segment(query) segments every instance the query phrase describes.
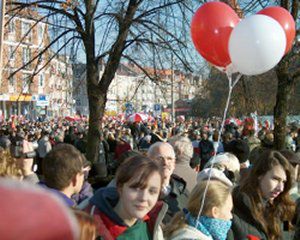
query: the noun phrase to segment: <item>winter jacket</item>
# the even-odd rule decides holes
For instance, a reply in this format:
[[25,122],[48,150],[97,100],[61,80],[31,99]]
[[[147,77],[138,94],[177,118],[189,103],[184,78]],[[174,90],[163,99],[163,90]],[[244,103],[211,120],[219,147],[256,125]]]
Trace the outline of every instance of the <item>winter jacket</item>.
[[52,149],[52,146],[49,140],[49,137],[47,136],[43,136],[38,142],[38,149],[37,147],[38,156],[41,158],[45,158],[46,154]]
[[[133,240],[141,238],[137,236],[143,234],[135,231],[136,228],[138,232],[142,229],[141,227],[137,228],[136,225],[145,225],[148,231],[146,232],[150,233],[150,239],[157,240],[163,239],[163,236],[160,224],[167,210],[167,205],[162,202],[158,202],[150,212],[145,216],[143,220],[139,220],[136,224],[130,227],[124,223],[122,219],[112,210],[117,203],[119,197],[116,188],[100,188],[94,195],[90,200],[90,204],[85,210],[92,215],[93,215],[97,226],[98,235],[104,240],[121,239],[131,239]],[[128,234],[130,231],[130,237]]]
[[175,174],[183,178],[186,182],[186,187],[189,192],[191,192],[197,183],[197,172],[193,169],[191,167],[189,161],[189,159],[184,159],[184,157],[181,158],[180,161],[176,162],[174,173]]
[[123,143],[118,143],[115,149],[115,159],[118,160],[121,155],[126,152],[132,150],[130,144],[126,142],[121,142]]
[[229,232],[228,231],[228,236],[227,240],[235,240],[237,239],[242,240],[247,239],[247,235],[252,235],[257,237],[261,240],[267,240],[267,236],[260,223],[253,217],[252,212],[252,205],[248,196],[244,193],[240,191],[238,186],[233,192],[233,203],[234,207],[233,212],[233,219],[232,226]]
[[204,139],[199,142],[200,160],[200,169],[201,171],[212,156],[213,156],[214,152],[214,147],[212,142],[208,140],[204,140]]
[[191,226],[187,225],[183,226],[185,227],[179,229],[173,233],[171,237],[168,238],[168,240],[178,240],[189,239],[206,240],[213,240],[211,237],[207,236],[203,233],[197,229]]
[[164,196],[162,193],[161,198],[168,205],[168,209],[167,213],[164,218],[163,221],[164,224],[169,223],[173,216],[178,212],[186,208],[187,201],[189,196],[189,192],[186,188],[186,183],[184,179],[180,177],[175,174],[172,174],[170,181],[170,192],[169,194]]
[[250,136],[245,139],[245,140],[249,147],[250,153],[254,148],[259,147],[260,147],[261,143],[261,141],[259,140],[260,139],[254,136]]
[[79,193],[77,194],[72,195],[72,199],[78,204],[79,204],[83,201],[88,198],[91,198],[93,195],[93,190],[91,185],[88,181],[84,181],[84,182],[81,189]]
[[4,135],[2,136],[0,136],[0,147],[1,147],[5,149],[9,149],[9,148],[11,144],[11,142],[8,136]]
[[60,198],[67,207],[75,207],[76,205],[75,201],[74,200],[70,198],[62,192],[56,189],[48,187],[45,183],[41,181],[37,184],[42,187],[48,191],[53,193]]

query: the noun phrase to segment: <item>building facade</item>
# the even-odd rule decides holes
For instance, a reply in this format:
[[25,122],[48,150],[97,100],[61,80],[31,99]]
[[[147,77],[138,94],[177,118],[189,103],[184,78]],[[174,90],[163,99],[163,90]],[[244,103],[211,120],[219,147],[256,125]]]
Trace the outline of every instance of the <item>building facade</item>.
[[[72,69],[68,58],[64,56],[59,56],[53,57],[53,53],[50,49],[41,55],[42,50],[49,44],[48,24],[41,22],[37,22],[31,18],[25,17],[29,14],[22,14],[12,17],[8,15],[5,16],[5,22],[8,22],[4,30],[3,58],[2,63],[3,68],[2,75],[2,81],[0,84],[0,103],[1,115],[7,118],[12,115],[25,115],[29,118],[35,118],[40,115],[57,116],[71,115],[73,110],[72,85]],[[45,64],[51,59],[50,64]]]
[[[172,101],[175,103],[178,100],[190,100],[194,98],[196,91],[201,87],[202,77],[196,77],[191,74],[184,74],[179,71],[164,70],[157,73],[158,80],[155,82],[146,77],[143,72],[131,65],[121,63],[109,88],[107,95],[106,114],[111,115],[116,115],[120,113],[130,114],[132,112],[152,112],[154,115],[160,113],[166,109],[166,111],[171,111]],[[75,78],[74,83],[75,87],[73,93],[76,103],[76,112],[79,114],[88,115],[88,104],[85,77],[85,64],[76,64],[73,69]],[[101,77],[104,70],[104,63],[99,67],[100,71],[99,76]],[[154,70],[147,69],[149,73]]]

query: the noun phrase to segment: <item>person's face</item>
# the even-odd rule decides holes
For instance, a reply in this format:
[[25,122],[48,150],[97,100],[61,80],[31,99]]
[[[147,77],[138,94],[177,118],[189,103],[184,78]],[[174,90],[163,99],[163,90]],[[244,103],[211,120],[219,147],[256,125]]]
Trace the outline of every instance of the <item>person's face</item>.
[[175,155],[174,151],[170,146],[166,145],[161,145],[157,150],[155,154],[155,156],[153,156],[154,160],[155,160],[162,166],[163,170],[163,174],[165,179],[170,179],[170,177],[172,174],[175,168]]
[[119,202],[120,200],[120,211],[118,213],[122,218],[127,220],[140,219],[144,218],[147,213],[153,208],[157,201],[160,193],[161,187],[161,182],[162,180],[160,174],[157,172],[155,172],[151,175],[150,175],[145,189],[137,188],[130,187],[132,182],[125,183],[122,187],[118,189],[120,197]]
[[216,207],[215,212],[216,213],[212,216],[215,218],[223,220],[229,220],[233,218],[232,214],[233,204],[232,196],[230,195],[229,195],[225,202],[219,207]]
[[[23,170],[21,171],[27,170],[32,168],[33,162],[33,158],[24,158],[22,157],[17,159],[18,166]],[[24,140],[22,144],[23,144],[23,152],[24,154],[27,153],[34,151],[32,143],[25,140]]]
[[201,138],[205,140],[207,140],[208,136],[207,133],[202,133]]
[[285,171],[281,165],[276,165],[264,175],[260,177],[259,178],[259,183],[263,198],[267,200],[273,200],[280,195],[281,192],[283,192],[285,183],[287,178]]
[[84,171],[77,173],[76,178],[76,183],[74,192],[77,193],[79,193],[81,190],[84,182],[85,174],[84,176]]

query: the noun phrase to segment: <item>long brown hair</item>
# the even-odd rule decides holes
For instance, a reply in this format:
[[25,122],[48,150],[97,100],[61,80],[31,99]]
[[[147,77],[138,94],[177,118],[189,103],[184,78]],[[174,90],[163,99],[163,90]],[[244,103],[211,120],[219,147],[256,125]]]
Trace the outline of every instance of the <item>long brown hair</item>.
[[73,209],[73,212],[76,218],[80,228],[80,236],[79,240],[94,240],[96,237],[97,233],[96,224],[93,217],[87,213],[83,211],[77,209]]
[[[193,217],[197,218],[201,205],[203,197],[205,198],[203,209],[201,215],[207,216],[211,216],[211,211],[214,206],[219,207],[223,205],[223,204],[228,198],[231,194],[232,188],[222,182],[218,180],[210,180],[207,191],[206,195],[204,196],[205,189],[208,181],[202,181],[196,185],[191,193],[187,204],[187,208],[189,212]],[[168,238],[177,230],[184,227],[187,223],[183,212],[179,212],[174,216],[169,224],[165,227],[164,232],[164,236]]]
[[[281,220],[286,221],[291,221],[295,208],[294,202],[290,199],[289,192],[292,186],[292,170],[290,165],[288,161],[280,152],[272,150],[266,150],[261,153],[259,157],[255,162],[251,169],[249,174],[245,180],[241,182],[240,191],[245,193],[250,199],[252,205],[252,209],[253,218],[257,220],[261,225],[270,240],[280,239],[281,235]],[[263,176],[275,166],[279,166],[278,165],[282,166],[286,174],[286,181],[284,184],[284,190],[279,196],[275,198],[273,202],[269,202],[265,204],[263,199],[262,194],[260,187],[260,180],[262,176]]]
[[119,188],[123,186],[126,183],[130,182],[130,187],[138,187],[143,189],[147,187],[148,180],[151,175],[155,172],[159,173],[159,174],[161,178],[161,186],[162,184],[163,175],[161,167],[154,161],[149,158],[139,154],[138,155],[131,157],[130,157],[123,162],[119,167],[116,174],[116,186]]

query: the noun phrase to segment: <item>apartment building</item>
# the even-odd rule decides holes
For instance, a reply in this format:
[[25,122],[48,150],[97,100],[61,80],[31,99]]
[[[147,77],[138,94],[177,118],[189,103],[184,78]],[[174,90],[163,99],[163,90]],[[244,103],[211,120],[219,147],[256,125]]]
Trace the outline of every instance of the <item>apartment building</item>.
[[[2,82],[0,84],[0,107],[2,116],[7,117],[14,114],[21,115],[25,115],[30,118],[34,118],[41,115],[56,116],[71,115],[73,110],[72,85],[72,69],[69,60],[66,56],[57,56],[52,59],[54,52],[50,49],[40,56],[41,51],[49,44],[49,38],[48,25],[43,22],[36,22],[33,18],[34,16],[38,17],[36,12],[31,12],[29,18],[27,13],[12,17],[8,15],[5,16],[6,25],[4,31]],[[51,62],[45,66],[51,57]]]
[[[191,100],[195,95],[196,91],[201,85],[201,78],[193,76],[192,74],[184,74],[179,71],[164,70],[156,72],[158,79],[155,83],[143,74],[143,72],[130,64],[121,63],[110,86],[107,94],[106,113],[110,115],[114,115],[128,110],[126,106],[130,106],[130,111],[139,112],[157,112],[171,108],[172,100],[173,98],[175,103],[178,99]],[[74,90],[73,95],[76,100],[76,112],[80,114],[88,115],[88,104],[85,80],[85,64],[77,64],[74,69],[75,76],[74,85]],[[104,63],[99,67],[100,71],[99,76],[101,76],[104,70]],[[154,72],[152,69],[147,69],[149,73]]]

